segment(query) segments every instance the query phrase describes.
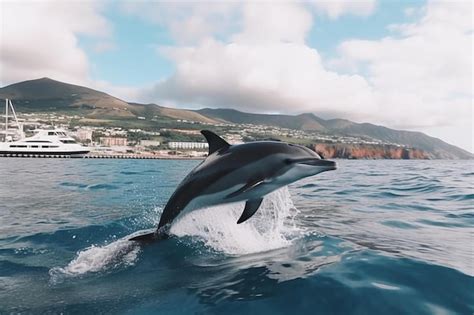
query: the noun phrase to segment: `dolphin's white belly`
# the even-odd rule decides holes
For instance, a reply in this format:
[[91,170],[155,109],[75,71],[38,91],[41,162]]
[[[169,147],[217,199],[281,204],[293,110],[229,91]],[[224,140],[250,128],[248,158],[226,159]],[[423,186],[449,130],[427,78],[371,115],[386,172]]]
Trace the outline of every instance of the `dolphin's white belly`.
[[180,214],[180,216],[194,210],[216,205],[240,202],[250,200],[259,199],[287,184],[283,181],[277,180],[277,178],[267,178],[260,184],[256,185],[256,187],[250,188],[246,191],[231,198],[228,198],[228,196],[239,191],[246,186],[249,177],[248,174],[252,174],[262,165],[271,165],[271,160],[264,159],[241,168],[221,178],[217,181],[213,183],[199,195],[189,202]]
[[183,211],[185,213],[198,209],[216,205],[236,202],[243,201],[241,200],[231,200],[225,199],[228,195],[238,190],[241,187],[232,187],[225,190],[219,191],[217,193],[200,195],[195,198],[187,205]]
[[203,194],[193,199],[184,209],[180,215],[182,215],[198,209],[204,208],[221,204],[226,204],[240,202],[255,199],[261,198],[270,193],[282,187],[271,183],[266,183],[257,188],[251,189],[249,191],[232,198],[228,198],[229,195],[241,189],[244,185],[240,184],[224,190],[219,191],[215,193],[209,194]]

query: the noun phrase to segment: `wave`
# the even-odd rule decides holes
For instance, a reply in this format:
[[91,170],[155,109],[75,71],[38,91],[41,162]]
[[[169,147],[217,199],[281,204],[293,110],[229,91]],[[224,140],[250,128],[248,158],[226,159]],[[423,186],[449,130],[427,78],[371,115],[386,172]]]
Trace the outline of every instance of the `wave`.
[[126,237],[104,246],[96,246],[94,245],[78,252],[75,258],[65,267],[53,267],[49,272],[52,282],[56,283],[67,278],[79,277],[89,273],[96,273],[108,271],[134,265],[138,258],[140,247],[136,242],[132,242],[128,240],[129,236]]
[[[178,219],[171,229],[171,234],[179,237],[190,236],[195,246],[201,246],[200,243],[210,250],[235,256],[268,251],[289,246],[294,240],[301,236],[302,229],[296,226],[294,218],[298,213],[292,202],[288,189],[285,187],[265,197],[264,201],[256,214],[249,220],[239,225],[235,224],[243,209],[243,204],[241,203],[211,207],[191,212]],[[138,243],[129,241],[131,237],[142,232],[136,232],[104,246],[94,245],[78,252],[73,260],[66,267],[53,267],[49,272],[52,282],[56,283],[67,278],[84,276],[89,273],[97,273],[106,272],[134,265],[138,259],[141,247]],[[146,223],[156,225],[158,210],[139,219]]]
[[103,184],[89,184],[91,185],[78,183],[70,182],[63,182],[59,184],[60,186],[73,188],[89,190],[98,190],[102,189],[107,190],[117,189],[120,188],[115,185],[102,183]]

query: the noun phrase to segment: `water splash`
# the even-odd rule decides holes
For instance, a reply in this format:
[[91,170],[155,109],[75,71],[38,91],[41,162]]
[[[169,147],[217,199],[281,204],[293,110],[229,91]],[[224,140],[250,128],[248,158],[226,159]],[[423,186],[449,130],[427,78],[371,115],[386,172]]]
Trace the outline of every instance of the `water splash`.
[[[243,203],[215,206],[191,212],[180,218],[172,227],[170,233],[180,237],[187,236],[198,237],[205,245],[213,250],[232,255],[239,255],[262,252],[289,246],[293,240],[300,236],[302,230],[296,226],[294,218],[299,213],[292,203],[288,189],[285,187],[265,197],[264,201],[255,215],[247,221],[241,224],[236,224],[244,207]],[[67,278],[81,277],[89,273],[96,273],[105,272],[134,265],[138,258],[140,244],[128,240],[141,232],[138,232],[103,246],[92,246],[78,252],[75,258],[66,267],[54,267],[49,272],[53,283],[62,281]],[[152,215],[142,218],[148,222],[152,222],[156,225],[157,217],[155,211]]]
[[49,272],[51,279],[53,283],[69,278],[79,277],[89,273],[95,273],[113,270],[116,269],[133,265],[137,260],[140,249],[139,245],[135,242],[128,241],[129,236],[125,238],[121,239],[104,246],[91,246],[83,250],[78,252],[76,257],[65,267],[53,267]]
[[188,213],[179,219],[171,228],[171,233],[179,237],[186,236],[198,237],[211,249],[231,255],[238,255],[262,252],[289,246],[294,239],[301,235],[301,229],[296,226],[294,219],[298,212],[292,202],[288,188],[285,187],[266,196],[260,208],[252,218],[241,224],[235,224],[243,211],[244,204],[240,203],[210,207]]

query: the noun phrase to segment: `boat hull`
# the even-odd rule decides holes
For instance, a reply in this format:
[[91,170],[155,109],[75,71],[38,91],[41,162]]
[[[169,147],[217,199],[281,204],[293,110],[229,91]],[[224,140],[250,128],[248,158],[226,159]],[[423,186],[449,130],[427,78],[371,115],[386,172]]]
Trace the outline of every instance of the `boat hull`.
[[35,151],[37,152],[31,151],[19,151],[21,150],[13,151],[1,151],[0,149],[0,155],[84,155],[90,152],[91,151]]

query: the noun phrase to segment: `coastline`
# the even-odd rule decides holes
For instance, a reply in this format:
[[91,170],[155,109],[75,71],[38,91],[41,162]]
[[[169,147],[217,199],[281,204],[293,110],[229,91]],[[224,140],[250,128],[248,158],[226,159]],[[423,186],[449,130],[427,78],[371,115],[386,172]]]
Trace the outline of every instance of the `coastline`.
[[[89,154],[81,156],[67,155],[55,155],[33,154],[0,154],[0,158],[38,158],[59,159],[63,158],[82,159],[136,159],[159,160],[204,160],[206,156],[190,156],[168,155],[133,154]],[[427,158],[409,158],[391,157],[389,158],[369,156],[361,157],[345,157],[334,156],[330,157],[322,157],[327,159],[336,160],[376,160],[445,160],[447,159]],[[473,160],[471,159],[458,159],[461,160]]]
[[56,155],[34,154],[0,154],[0,158],[47,158],[51,159],[60,158],[86,159],[146,159],[169,160],[202,160],[206,157],[186,156],[174,156],[158,155],[126,154],[98,154],[76,155]]

